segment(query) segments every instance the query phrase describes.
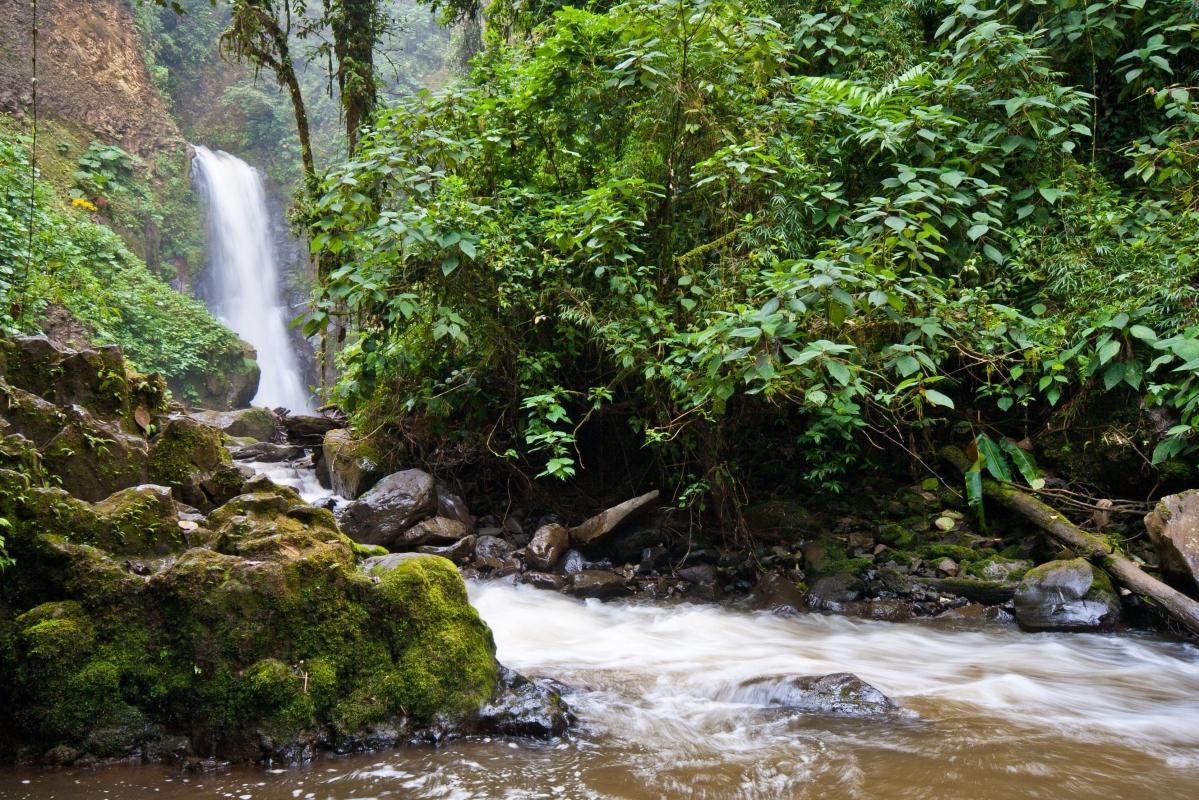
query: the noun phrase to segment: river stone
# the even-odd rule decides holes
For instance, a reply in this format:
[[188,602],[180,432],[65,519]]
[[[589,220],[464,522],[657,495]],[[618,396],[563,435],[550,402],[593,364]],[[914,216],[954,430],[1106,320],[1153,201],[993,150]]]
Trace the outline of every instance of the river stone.
[[624,578],[614,572],[603,570],[584,570],[571,576],[566,589],[568,593],[576,597],[584,598],[610,599],[631,593]]
[[443,546],[424,545],[418,548],[418,552],[431,555],[437,555],[448,559],[458,565],[462,565],[470,562],[474,555],[477,537],[473,535],[468,535],[451,544]]
[[259,441],[231,449],[232,458],[237,461],[253,461],[265,463],[274,463],[297,460],[304,456],[303,447]]
[[462,523],[457,520],[444,517],[432,517],[418,523],[402,533],[395,542],[395,546],[401,548],[408,548],[424,545],[443,545],[455,543],[465,537],[467,532]]
[[547,739],[565,734],[574,719],[557,688],[547,681],[532,681],[501,665],[495,696],[476,713],[475,725],[479,734]]
[[340,519],[343,530],[357,542],[391,547],[401,535],[419,521],[431,515],[436,506],[434,479],[426,473],[416,468],[388,475],[358,499],[346,505]]
[[764,610],[779,614],[797,614],[806,607],[804,595],[795,581],[776,572],[762,575],[757,582],[750,595],[750,607],[756,610]]
[[568,550],[562,564],[562,570],[564,574],[568,576],[576,574],[582,571],[585,567],[585,560],[581,552],[577,550]]
[[356,440],[349,429],[337,428],[325,433],[322,446],[322,458],[328,468],[332,491],[336,494],[349,500],[355,500],[375,485],[384,477],[380,458],[373,445],[368,441]]
[[839,573],[835,575],[820,578],[811,586],[808,597],[808,606],[814,610],[821,610],[838,611],[843,604],[857,600],[861,593],[861,583],[852,573]]
[[450,491],[446,487],[439,484],[437,488],[437,515],[457,520],[463,524],[468,532],[475,530],[475,520],[464,500]]
[[267,442],[273,439],[278,425],[278,420],[275,414],[268,409],[259,407],[227,411],[197,410],[190,412],[190,416],[202,423],[215,428],[232,437],[247,437],[263,442]]
[[1107,575],[1082,558],[1049,562],[1032,569],[1023,578],[1014,595],[1014,606],[1016,618],[1021,627],[1031,630],[1090,630],[1111,628],[1118,619],[1120,610],[1118,599]]
[[522,574],[520,579],[522,583],[532,586],[537,589],[557,591],[562,589],[566,580],[563,576],[552,573],[534,571],[530,571]]
[[510,558],[514,549],[513,545],[504,539],[494,536],[479,536],[476,542],[474,563],[479,567],[495,570],[503,569],[509,566]]
[[758,678],[742,683],[727,699],[764,706],[780,707],[805,713],[860,717],[892,715],[899,707],[881,691],[850,673],[835,673],[822,676],[804,676],[798,677],[776,676]]
[[539,570],[548,570],[553,568],[569,545],[569,535],[567,531],[562,525],[555,523],[549,523],[538,528],[527,548],[526,559],[533,568]]
[[1199,585],[1199,490],[1189,490],[1182,493],[1162,498],[1151,513],[1145,517],[1145,525],[1150,538],[1160,557],[1163,570],[1195,587]]

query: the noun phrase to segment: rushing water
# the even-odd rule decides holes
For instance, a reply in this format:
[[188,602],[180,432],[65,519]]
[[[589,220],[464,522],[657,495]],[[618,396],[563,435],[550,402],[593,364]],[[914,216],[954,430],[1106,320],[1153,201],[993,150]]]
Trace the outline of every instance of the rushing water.
[[298,413],[311,410],[311,396],[304,386],[299,359],[288,335],[289,313],[281,298],[276,251],[270,235],[271,226],[262,182],[258,172],[245,162],[230,154],[196,145],[193,167],[195,180],[207,200],[213,311],[257,350],[261,379],[253,404],[275,408],[281,406]]
[[[159,767],[121,767],[90,771],[8,773],[0,776],[0,796],[18,798],[339,798],[629,798],[971,798],[1194,798],[1199,777],[1199,648],[1142,637],[1022,633],[1007,627],[972,628],[876,622],[813,615],[787,618],[692,605],[664,606],[577,601],[551,593],[499,583],[472,583],[471,598],[494,631],[501,660],[527,674],[552,676],[572,686],[569,699],[582,721],[577,735],[559,743],[477,741],[320,761],[307,768],[268,771],[245,767],[213,775],[185,775]],[[794,715],[737,701],[735,688],[753,677],[827,673],[852,670],[899,701],[911,713],[892,719],[854,720]]]

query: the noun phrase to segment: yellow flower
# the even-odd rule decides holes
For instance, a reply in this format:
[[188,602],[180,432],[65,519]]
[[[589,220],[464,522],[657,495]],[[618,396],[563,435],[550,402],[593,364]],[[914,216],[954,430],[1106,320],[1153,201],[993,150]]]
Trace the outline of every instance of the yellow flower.
[[72,205],[86,210],[90,212],[95,212],[98,210],[96,205],[84,198],[74,198],[72,201]]

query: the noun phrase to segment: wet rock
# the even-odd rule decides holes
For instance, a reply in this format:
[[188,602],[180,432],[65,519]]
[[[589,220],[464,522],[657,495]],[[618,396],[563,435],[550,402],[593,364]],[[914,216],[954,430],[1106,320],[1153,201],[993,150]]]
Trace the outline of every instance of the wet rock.
[[563,560],[562,567],[563,573],[568,576],[576,574],[584,570],[586,563],[582,553],[577,550],[568,550]]
[[501,665],[499,682],[493,699],[477,712],[474,724],[479,734],[547,739],[564,735],[573,721],[573,717],[559,690],[548,681],[532,681]]
[[835,575],[823,577],[813,583],[808,594],[808,607],[814,610],[821,610],[838,611],[843,604],[857,600],[861,594],[861,583],[855,576],[849,573],[839,573]]
[[967,577],[956,577],[954,578],[920,578],[915,581],[916,584],[936,592],[957,596],[970,601],[990,605],[1006,603],[1014,598],[1017,588],[1016,582],[1002,581],[988,581]]
[[189,415],[201,423],[217,429],[227,435],[234,437],[247,437],[263,442],[270,442],[275,436],[279,423],[278,418],[270,409],[258,407],[226,411],[196,410]]
[[963,606],[949,609],[936,618],[939,620],[968,623],[1012,623],[1014,619],[1013,615],[1000,606],[977,603],[970,603]]
[[328,469],[333,492],[349,500],[355,500],[385,477],[381,464],[382,460],[375,447],[368,441],[356,440],[348,428],[335,428],[324,435],[322,447],[322,458]]
[[479,536],[476,543],[474,563],[479,567],[495,570],[506,568],[509,564],[509,559],[514,549],[512,545],[504,539],[494,536]]
[[598,514],[569,530],[571,544],[582,545],[593,542],[609,533],[628,518],[649,507],[659,498],[659,492],[655,490],[638,497],[625,501]]
[[393,546],[399,549],[413,548],[422,545],[442,545],[453,544],[466,536],[466,530],[462,523],[456,520],[444,517],[432,517],[418,523],[402,533],[395,541]]
[[1145,526],[1151,540],[1160,557],[1162,569],[1180,581],[1180,585],[1187,585],[1193,590],[1199,586],[1199,490],[1190,490],[1179,494],[1164,497],[1145,518]]
[[669,562],[669,551],[664,547],[656,544],[655,546],[644,548],[640,555],[640,560],[638,566],[638,572],[642,574],[650,574],[666,567]]
[[706,584],[714,584],[717,579],[717,575],[715,567],[709,564],[699,564],[679,569],[676,573],[679,578],[687,583],[699,585]]
[[769,573],[761,576],[751,592],[750,607],[756,610],[764,610],[779,614],[797,614],[807,607],[805,595],[796,582],[779,573]]
[[858,717],[888,716],[897,712],[900,708],[878,689],[850,673],[835,673],[822,676],[787,677],[783,676],[757,678],[741,684],[725,699],[771,707],[780,707],[805,713]]
[[58,478],[62,487],[75,496],[90,501],[97,501],[120,489],[145,483],[149,480],[159,483],[167,482],[147,471],[153,457],[143,437],[124,432],[116,423],[95,417],[82,406],[74,405],[62,411],[67,424],[42,449],[42,462],[47,471]]
[[477,537],[473,535],[468,535],[451,544],[443,546],[432,546],[428,545],[419,547],[418,551],[425,554],[442,556],[459,565],[468,564],[474,556]]
[[234,461],[253,461],[267,463],[274,463],[297,460],[304,456],[304,449],[298,446],[272,443],[260,441],[230,450]]
[[567,531],[561,524],[551,523],[539,527],[527,547],[526,559],[533,568],[539,570],[548,570],[553,568],[569,545],[569,535]]
[[475,520],[464,500],[457,495],[450,492],[445,486],[437,485],[437,515],[457,520],[462,523],[468,532],[475,530]]
[[290,443],[308,446],[323,446],[323,441],[326,434],[331,431],[344,426],[344,421],[321,415],[289,414],[281,418],[281,424]]
[[1084,559],[1050,562],[1034,568],[1025,575],[1014,594],[1014,605],[1016,618],[1021,627],[1031,630],[1091,630],[1111,628],[1118,620],[1120,608],[1118,599],[1107,575]]
[[396,543],[400,536],[417,522],[430,516],[436,508],[435,486],[432,477],[420,470],[410,469],[387,476],[358,499],[344,506],[340,520],[343,530],[355,541],[389,547]]
[[601,570],[584,570],[569,576],[566,590],[569,595],[582,598],[611,599],[629,594],[630,590],[624,578],[613,572]]
[[599,546],[619,563],[626,564],[639,562],[643,553],[646,549],[660,546],[662,541],[662,530],[656,520],[647,520],[647,524],[629,524],[623,526],[601,541]]
[[557,591],[561,590],[565,584],[566,578],[557,574],[533,571],[526,572],[521,575],[521,582],[532,586],[539,589]]
[[1034,565],[1031,561],[1019,559],[1008,559],[996,556],[982,562],[978,562],[970,567],[970,574],[989,581],[1016,582]]

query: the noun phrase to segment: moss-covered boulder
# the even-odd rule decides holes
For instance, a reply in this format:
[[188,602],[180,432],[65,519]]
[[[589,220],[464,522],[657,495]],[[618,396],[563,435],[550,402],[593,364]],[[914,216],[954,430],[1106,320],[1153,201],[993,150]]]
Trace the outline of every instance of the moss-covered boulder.
[[170,388],[177,398],[191,406],[205,409],[228,410],[248,407],[257,392],[261,374],[255,349],[246,342],[238,340],[228,347],[208,353],[208,360],[206,364],[173,377],[170,382]]
[[172,487],[181,501],[203,510],[211,509],[241,493],[245,479],[233,464],[231,456],[224,446],[222,432],[187,416],[176,416],[169,419],[151,443],[149,454],[148,473],[151,481]]
[[322,457],[328,468],[332,489],[337,494],[349,500],[355,500],[381,480],[385,475],[381,457],[373,443],[368,440],[355,439],[350,429],[338,428],[325,433],[322,448]]
[[1109,629],[1119,620],[1120,607],[1119,600],[1108,575],[1081,557],[1070,560],[1053,561],[1033,568],[1025,574],[1015,593],[1014,600],[1015,616],[1021,627],[1031,630],[1071,630],[1075,631]]
[[201,422],[217,429],[231,437],[243,437],[266,443],[273,439],[279,426],[279,418],[270,410],[259,406],[229,411],[200,410],[191,412],[191,416]]
[[457,722],[468,730],[477,710],[496,697],[497,666],[490,631],[471,606],[458,570],[444,558],[412,555],[364,570],[354,544],[339,531],[330,512],[304,504],[294,491],[258,479],[249,494],[238,496],[197,524],[186,518],[164,487],[138,487],[90,505],[58,490],[33,488],[19,473],[0,471],[0,508],[15,525],[9,548],[19,564],[0,585],[0,726],[0,754],[62,761],[70,753],[106,758],[156,751],[163,740],[186,735],[195,748],[236,759],[305,760],[318,747],[347,749],[394,744]]
[[126,432],[117,422],[99,419],[78,405],[66,410],[67,425],[42,448],[42,459],[47,472],[56,477],[63,488],[82,499],[93,501],[102,499],[115,491],[148,482],[149,449],[144,437]]

